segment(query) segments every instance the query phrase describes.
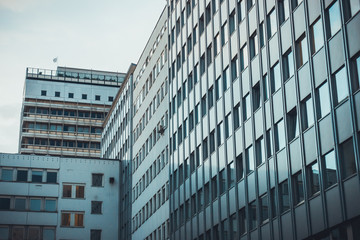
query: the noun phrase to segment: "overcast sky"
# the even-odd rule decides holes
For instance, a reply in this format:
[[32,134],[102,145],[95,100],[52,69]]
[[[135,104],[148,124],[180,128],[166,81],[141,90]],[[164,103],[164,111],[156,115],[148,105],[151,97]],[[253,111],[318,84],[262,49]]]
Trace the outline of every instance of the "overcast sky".
[[[31,67],[49,69],[56,69],[56,65],[63,66],[112,71],[126,72],[131,63],[136,63],[160,15],[166,4],[166,0],[33,0],[0,0],[0,152],[13,153],[18,152],[18,143],[23,86],[25,78],[26,67]],[[58,57],[57,65],[52,62],[54,57]]]

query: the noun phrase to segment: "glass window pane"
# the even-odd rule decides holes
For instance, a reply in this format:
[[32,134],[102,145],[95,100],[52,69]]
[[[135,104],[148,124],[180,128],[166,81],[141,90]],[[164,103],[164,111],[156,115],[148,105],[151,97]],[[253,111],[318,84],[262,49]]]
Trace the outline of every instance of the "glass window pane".
[[289,209],[289,195],[288,184],[288,180],[287,180],[279,185],[280,205],[280,209],[281,213],[282,213]]
[[328,12],[329,16],[330,32],[330,36],[333,36],[339,29],[340,31],[341,25],[341,20],[339,2],[337,1],[329,8]]
[[2,169],[2,175],[1,180],[4,181],[12,181],[13,179],[13,170],[11,169]]
[[349,90],[348,89],[348,85],[347,74],[345,68],[344,66],[342,69],[335,74],[336,95],[337,104],[338,103],[345,99],[348,95]]
[[284,121],[282,118],[275,126],[275,148],[276,152],[280,150],[285,147],[286,144],[285,139],[285,134]]
[[75,217],[74,226],[79,227],[83,227],[84,214],[75,214]]
[[47,172],[47,183],[56,183],[57,181],[57,173],[55,172]]
[[9,210],[10,208],[10,198],[0,198],[0,210]]
[[72,186],[70,185],[63,185],[63,195],[64,199],[66,197],[71,198],[72,192]]
[[344,179],[350,176],[356,172],[355,154],[354,153],[353,141],[354,140],[350,139],[344,142],[345,143],[340,144],[339,148],[340,162],[341,163],[343,179]]
[[9,228],[7,227],[0,227],[0,239],[2,239],[7,240],[9,237]]
[[42,171],[37,171],[33,170],[32,173],[32,182],[34,182],[41,183],[42,181]]
[[27,175],[28,171],[26,170],[17,170],[17,181],[21,181],[26,182],[27,180]]
[[331,186],[336,183],[337,183],[337,170],[336,163],[335,152],[333,149],[331,152],[327,153],[324,157],[324,167],[325,171],[324,172],[325,186],[326,188]]
[[309,175],[309,190],[310,196],[314,195],[316,193],[320,190],[319,181],[319,172],[318,163],[316,162],[314,163],[308,167]]
[[40,211],[41,209],[41,200],[39,199],[30,199],[30,210],[33,211]]
[[70,226],[70,220],[71,214],[69,213],[62,213],[61,218],[61,226]]
[[321,118],[327,115],[330,111],[330,106],[331,108],[330,101],[330,96],[329,94],[328,83],[326,82],[318,88],[318,99],[317,99],[319,104],[318,105],[320,109],[318,109],[319,115],[318,117]]
[[250,214],[249,218],[250,218],[249,220],[250,230],[252,230],[256,228],[257,226],[257,216],[256,218],[257,210],[256,201],[251,203],[250,202],[249,209],[249,214]]
[[56,200],[54,200],[46,199],[45,202],[45,211],[56,211]]
[[311,30],[311,48],[312,53],[314,53],[318,51],[324,44],[324,40],[322,23],[322,19],[320,18],[312,25]]
[[260,208],[261,212],[260,213],[261,223],[266,222],[264,221],[268,220],[269,216],[268,209],[269,209],[269,205],[267,195],[265,194],[264,196],[260,198]]
[[15,210],[26,210],[26,199],[22,198],[16,198],[15,201]]
[[295,205],[299,203],[304,200],[303,182],[302,174],[300,171],[298,174],[294,175],[293,179],[294,187],[294,203]]
[[272,93],[276,92],[281,86],[281,75],[279,63],[276,63],[271,70],[271,85]]
[[55,230],[53,229],[43,229],[43,240],[54,240],[55,238]]
[[246,149],[245,153],[247,169],[247,173],[249,173],[253,171],[254,171],[254,164],[253,147],[251,146],[247,149]]

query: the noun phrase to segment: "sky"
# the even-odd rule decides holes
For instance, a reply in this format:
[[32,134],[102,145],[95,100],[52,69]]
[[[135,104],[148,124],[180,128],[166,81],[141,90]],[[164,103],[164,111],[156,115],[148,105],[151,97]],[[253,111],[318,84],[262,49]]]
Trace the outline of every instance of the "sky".
[[[18,152],[18,144],[22,98],[26,69],[28,67],[47,69],[56,69],[57,65],[62,66],[121,72],[126,72],[131,63],[137,63],[139,58],[152,31],[166,4],[165,0],[59,0],[0,0],[0,152],[13,153]],[[57,57],[58,63],[52,62]]]

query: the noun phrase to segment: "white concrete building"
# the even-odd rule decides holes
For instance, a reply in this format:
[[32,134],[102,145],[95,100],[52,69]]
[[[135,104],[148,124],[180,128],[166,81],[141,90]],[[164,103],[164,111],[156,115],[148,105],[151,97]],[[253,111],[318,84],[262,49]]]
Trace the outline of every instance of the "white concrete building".
[[118,230],[119,216],[118,212],[119,202],[119,161],[101,159],[67,158],[0,153],[0,239],[84,239],[118,239]]

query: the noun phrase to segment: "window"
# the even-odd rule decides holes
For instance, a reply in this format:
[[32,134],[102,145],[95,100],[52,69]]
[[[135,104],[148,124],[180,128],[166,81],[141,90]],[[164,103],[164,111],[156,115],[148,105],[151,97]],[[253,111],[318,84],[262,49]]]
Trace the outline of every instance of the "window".
[[260,85],[259,83],[255,85],[252,90],[253,104],[253,109],[254,111],[258,109],[260,106],[261,102]]
[[328,15],[327,13],[328,21],[328,36],[329,38],[333,36],[340,30],[341,26],[341,19],[340,10],[339,1],[335,1],[335,2],[328,10]]
[[240,50],[240,71],[243,71],[248,65],[248,58],[247,45],[245,44]]
[[285,133],[284,124],[284,120],[282,119],[276,124],[275,125],[275,150],[276,152],[284,148],[285,146]]
[[246,232],[246,215],[245,208],[242,208],[239,212],[239,233],[240,237],[242,235]]
[[265,39],[264,26],[264,22],[262,22],[259,26],[259,34],[260,44],[260,48],[262,48],[265,44]]
[[341,102],[343,100],[348,97],[348,81],[347,76],[346,69],[347,68],[343,67],[334,75],[334,80],[336,91],[334,91],[335,98],[336,102],[335,103],[337,104]]
[[61,226],[70,226],[70,224],[71,214],[69,213],[62,213],[61,216]]
[[91,214],[101,214],[102,212],[102,201],[91,201]]
[[[63,198],[84,198],[84,193],[85,187],[84,185],[80,185],[72,184],[74,185],[68,184],[64,184],[63,187]],[[73,193],[73,186],[74,188],[74,196]]]
[[55,97],[60,97],[60,92],[56,91],[55,92]]
[[243,173],[243,163],[242,154],[239,154],[236,158],[236,180],[238,181],[242,179],[244,174]]
[[200,75],[203,75],[205,72],[205,54],[203,54],[200,59]]
[[213,85],[208,91],[208,108],[211,109],[213,107],[214,103],[213,98],[214,98],[213,94],[214,95],[213,91],[214,93]]
[[214,176],[211,181],[212,195],[212,200],[214,201],[217,197],[217,176]]
[[45,90],[41,90],[41,96],[46,96],[47,95],[47,91]]
[[40,211],[41,209],[41,199],[30,199],[30,211]]
[[226,180],[225,173],[225,169],[223,169],[223,170],[219,172],[219,179],[220,195],[221,195],[225,192],[226,186]]
[[72,194],[72,186],[70,185],[63,185],[63,192],[62,197],[67,198],[71,198]]
[[75,213],[74,224],[75,227],[83,227],[84,225],[83,226],[84,217],[84,213]]
[[42,181],[42,173],[44,172],[40,171],[32,170],[32,182],[39,183],[43,182]]
[[294,139],[299,135],[299,126],[297,114],[297,110],[296,107],[290,111],[287,115],[288,116],[287,120],[288,134],[288,141],[290,142]]
[[[208,146],[207,139],[206,137],[203,141],[202,145],[203,147],[203,160],[207,159],[208,155]],[[198,155],[198,152],[197,153]]]
[[205,15],[206,26],[207,25],[210,23],[212,14],[211,11],[211,6],[210,2],[206,8]]
[[263,87],[263,91],[264,101],[265,101],[269,98],[270,94],[268,82],[268,78],[266,74],[265,77],[264,75],[262,79]]
[[307,40],[305,35],[301,37],[300,37],[298,41],[296,43],[296,47],[297,63],[297,67],[298,69],[305,64],[308,60],[308,55]]
[[271,217],[274,218],[277,216],[277,208],[276,195],[275,188],[274,188],[270,190],[270,196],[271,212]]
[[300,6],[300,3],[304,0],[292,0],[292,7],[293,11],[299,4]]
[[256,228],[257,226],[257,213],[256,209],[257,211],[256,201],[255,201],[249,204],[249,225],[250,231]]
[[24,198],[15,198],[15,210],[22,211],[26,210],[26,199]]
[[223,91],[223,92],[227,92],[225,91],[230,87],[229,76],[229,69],[227,66],[224,71],[223,69],[223,76],[222,80],[223,84],[222,83]]
[[47,181],[45,182],[50,183],[56,183],[57,181],[57,172],[47,172]]
[[203,118],[205,116],[207,112],[206,99],[206,95],[204,95],[201,100],[201,114]]
[[234,120],[234,128],[235,130],[240,127],[240,103],[239,103],[233,108]]
[[289,0],[281,0],[283,1],[279,1],[279,19],[281,25],[285,20],[287,20],[289,17]]
[[265,155],[264,142],[263,137],[261,137],[257,140],[256,141],[255,146],[256,150],[255,148],[256,154],[256,166],[258,166],[264,162],[265,162]]
[[221,89],[220,91],[221,86],[220,81],[221,81],[220,76],[217,80],[216,78],[215,85],[215,96],[216,102],[221,96]]
[[313,105],[311,96],[309,96],[301,102],[301,108],[302,120],[302,124],[303,130],[305,130],[314,124],[314,118]]
[[114,100],[113,96],[109,96],[108,99],[109,102],[112,102]]
[[327,188],[337,183],[337,172],[336,161],[335,152],[333,149],[332,151],[328,153],[323,157],[324,165],[324,182],[325,188]]
[[223,26],[221,28],[221,42],[223,47],[228,41],[228,37],[227,26],[226,27],[227,23],[225,22]]
[[[352,75],[351,80],[352,78],[353,92],[357,91],[360,87],[360,55],[357,55],[356,57],[352,59],[351,64],[351,71],[350,71]],[[359,1],[359,5],[360,7],[360,3]]]
[[266,194],[261,197],[260,197],[259,201],[260,217],[260,223],[263,223],[269,219],[269,204],[267,194]]
[[267,154],[267,158],[271,157],[273,152],[273,148],[272,135],[271,129],[269,129],[266,133],[266,144]]
[[320,50],[320,49],[324,44],[324,40],[322,23],[322,19],[320,18],[314,22],[310,28],[310,35],[311,53],[313,54]]
[[280,68],[279,63],[276,63],[271,69],[270,73],[271,81],[271,92],[273,93],[280,89],[281,85],[281,79]]
[[331,106],[330,103],[330,96],[329,94],[328,83],[326,82],[320,86],[317,90],[317,107],[318,119],[322,118],[327,115],[330,111]]
[[10,198],[0,197],[0,210],[9,210],[10,208]]
[[91,229],[90,234],[90,240],[101,240],[101,230],[97,230]]
[[100,101],[100,95],[95,95],[95,99],[96,101]]
[[256,31],[250,38],[250,59],[252,59],[257,55],[259,50],[258,41],[258,37],[256,33]]
[[229,17],[229,25],[230,35],[232,35],[232,34],[235,30],[235,10],[233,10]]
[[199,36],[201,36],[204,31],[204,26],[205,28],[204,21],[204,15],[202,15],[199,20]]
[[239,0],[237,4],[238,14],[238,20],[239,24],[242,20],[244,20],[246,15],[245,0],[240,0],[240,2]]
[[350,137],[350,139],[346,141],[339,145],[339,154],[342,172],[342,178],[345,179],[350,176],[356,173],[356,167],[354,150],[353,145],[353,141]]
[[13,179],[13,170],[11,169],[4,169],[4,167],[1,171],[1,180],[4,181],[12,181]]
[[220,40],[221,42],[220,36],[221,35],[217,34],[214,39],[214,55],[217,56],[220,52],[221,48],[221,44]]
[[74,93],[68,93],[68,98],[74,98]]
[[95,187],[102,187],[103,185],[103,174],[92,174],[92,186]]
[[196,126],[199,122],[199,110],[200,106],[199,108],[200,103],[198,103],[195,107],[195,124]]
[[251,109],[250,94],[247,94],[243,99],[243,120],[246,121],[247,119],[251,117]]
[[231,77],[232,81],[235,81],[237,79],[238,75],[238,60],[236,55],[231,61]]
[[297,173],[293,176],[294,194],[294,205],[295,205],[303,201],[304,199],[303,182],[302,173],[301,171]]
[[222,126],[222,122],[220,122],[217,126],[217,146],[219,147],[222,143],[222,141],[223,137],[221,132]]
[[253,147],[251,146],[245,150],[246,169],[247,171],[246,173],[248,174],[253,171],[254,171],[254,164]]
[[[233,237],[228,239],[238,239],[238,224],[236,216],[236,213],[234,213],[234,214],[230,216],[230,230],[232,235],[230,236]],[[210,239],[209,237],[208,239]]]
[[229,164],[228,163],[227,169],[228,185],[228,189],[229,189],[235,185],[235,165],[233,161]]
[[207,61],[207,66],[209,66],[212,62],[212,44],[210,44],[207,48],[207,55],[206,53]]
[[87,94],[82,94],[82,99],[85,100],[87,99]]
[[351,16],[355,16],[355,15],[360,9],[360,1],[358,0],[350,0],[350,5],[349,7],[351,12]]
[[225,118],[225,132],[224,130],[225,139],[227,139],[230,135],[230,133],[232,133],[231,123],[230,118],[231,120],[231,113],[229,113]]
[[289,193],[288,184],[288,180],[283,181],[285,182],[280,183],[279,187],[279,191],[280,211],[282,213],[288,210],[290,206],[289,205]]
[[315,193],[319,192],[320,188],[319,183],[319,171],[318,164],[316,161],[307,167],[308,175],[308,181],[309,187],[308,185],[309,192],[309,196],[313,196]]
[[284,55],[283,60],[283,72],[284,80],[285,80],[293,76],[294,74],[294,67],[293,54],[291,50],[290,50]]
[[26,170],[17,170],[17,181],[24,182],[26,182],[28,179],[28,171]]
[[209,138],[210,140],[210,154],[212,154],[215,150],[215,130],[213,130],[210,134]]
[[45,211],[49,211],[53,212],[56,211],[56,200],[54,199],[45,199]]
[[267,22],[268,38],[269,39],[276,33],[277,29],[276,12],[274,8],[269,14],[268,17]]

